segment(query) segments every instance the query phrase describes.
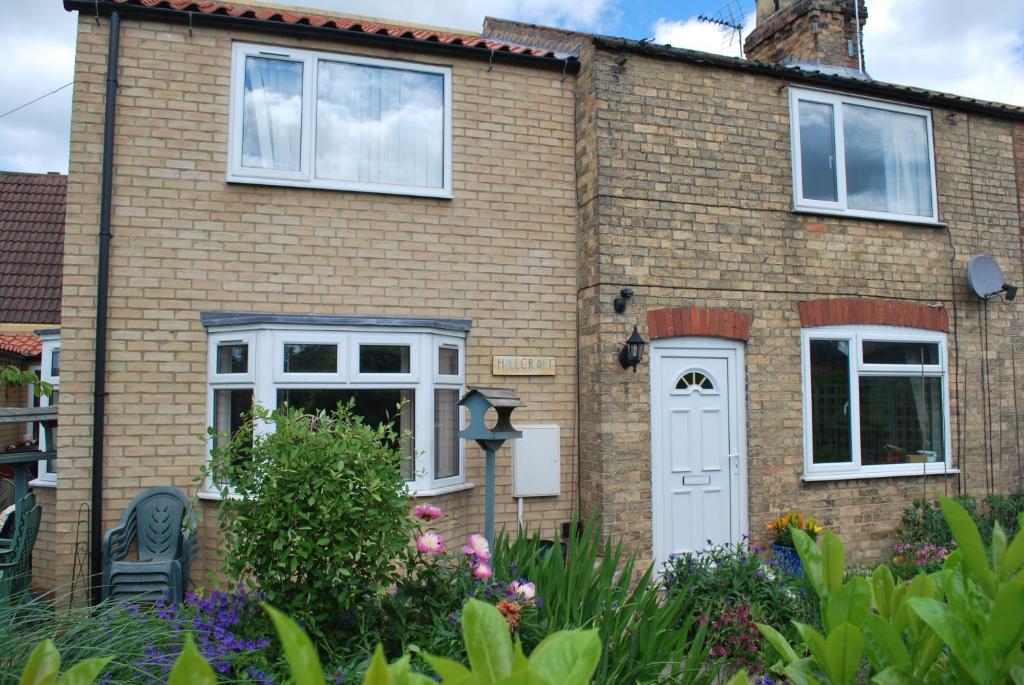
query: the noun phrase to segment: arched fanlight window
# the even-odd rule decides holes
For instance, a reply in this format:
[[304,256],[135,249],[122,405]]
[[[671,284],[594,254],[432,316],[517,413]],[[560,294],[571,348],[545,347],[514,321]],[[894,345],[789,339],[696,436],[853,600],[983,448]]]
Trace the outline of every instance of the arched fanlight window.
[[688,371],[681,376],[677,382],[676,387],[677,390],[684,390],[705,391],[714,390],[714,385],[711,379],[706,375],[699,371]]

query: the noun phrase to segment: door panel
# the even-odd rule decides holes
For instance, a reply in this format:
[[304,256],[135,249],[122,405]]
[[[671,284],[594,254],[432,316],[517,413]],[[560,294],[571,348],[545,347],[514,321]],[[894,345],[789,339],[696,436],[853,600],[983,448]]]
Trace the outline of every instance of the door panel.
[[741,401],[737,365],[742,356],[728,341],[723,341],[723,349],[707,348],[659,349],[656,343],[652,350],[652,468],[655,540],[655,553],[663,560],[672,554],[698,550],[714,544],[738,542],[741,534],[739,455],[730,448],[740,444],[737,400]]

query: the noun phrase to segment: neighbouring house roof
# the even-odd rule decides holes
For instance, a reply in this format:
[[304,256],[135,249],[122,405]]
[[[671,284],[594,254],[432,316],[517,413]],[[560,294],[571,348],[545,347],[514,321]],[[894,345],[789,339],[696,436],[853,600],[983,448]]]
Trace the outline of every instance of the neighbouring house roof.
[[51,324],[60,322],[63,246],[67,185],[67,176],[55,173],[39,174],[0,172],[0,324]]
[[26,357],[32,357],[39,356],[42,351],[42,341],[38,336],[29,334],[12,334],[0,333],[0,352],[5,352]]
[[203,0],[64,0],[65,10],[78,10],[87,13],[108,14],[113,8],[128,13],[136,12],[150,16],[193,23],[213,23],[217,19],[245,19],[261,23],[266,30],[277,28],[304,29],[324,35],[358,40],[370,37],[389,39],[396,45],[404,44],[411,48],[429,49],[439,46],[463,50],[481,57],[493,59],[524,58],[538,63],[555,62],[562,66],[579,65],[574,57],[546,49],[490,39],[476,33],[433,27],[393,23],[376,19],[319,13],[310,10]]
[[641,54],[689,62],[694,64],[739,70],[773,76],[783,80],[799,82],[826,87],[933,106],[940,106],[1004,117],[1016,120],[1024,120],[1024,108],[1012,105],[987,101],[915,87],[888,83],[866,78],[840,74],[827,67],[819,68],[808,64],[778,65],[675,47],[668,45],[659,45],[617,37],[596,35],[591,39],[595,47],[605,50]]

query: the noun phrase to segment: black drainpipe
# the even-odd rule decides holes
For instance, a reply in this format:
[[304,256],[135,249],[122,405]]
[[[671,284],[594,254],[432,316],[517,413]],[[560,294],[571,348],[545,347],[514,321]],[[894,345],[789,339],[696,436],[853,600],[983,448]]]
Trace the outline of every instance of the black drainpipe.
[[110,15],[110,29],[108,46],[100,209],[100,218],[95,341],[92,450],[91,517],[90,551],[91,555],[92,601],[96,605],[101,601],[103,580],[102,538],[103,530],[103,459],[106,391],[105,376],[107,341],[108,293],[113,163],[120,23],[120,14],[113,10]]

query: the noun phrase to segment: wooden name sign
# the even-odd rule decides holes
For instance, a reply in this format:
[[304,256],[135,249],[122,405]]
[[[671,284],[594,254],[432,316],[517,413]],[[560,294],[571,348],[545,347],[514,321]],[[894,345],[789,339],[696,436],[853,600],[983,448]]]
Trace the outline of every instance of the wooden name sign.
[[555,376],[555,363],[552,357],[516,356],[493,356],[492,367],[492,374],[499,376]]

